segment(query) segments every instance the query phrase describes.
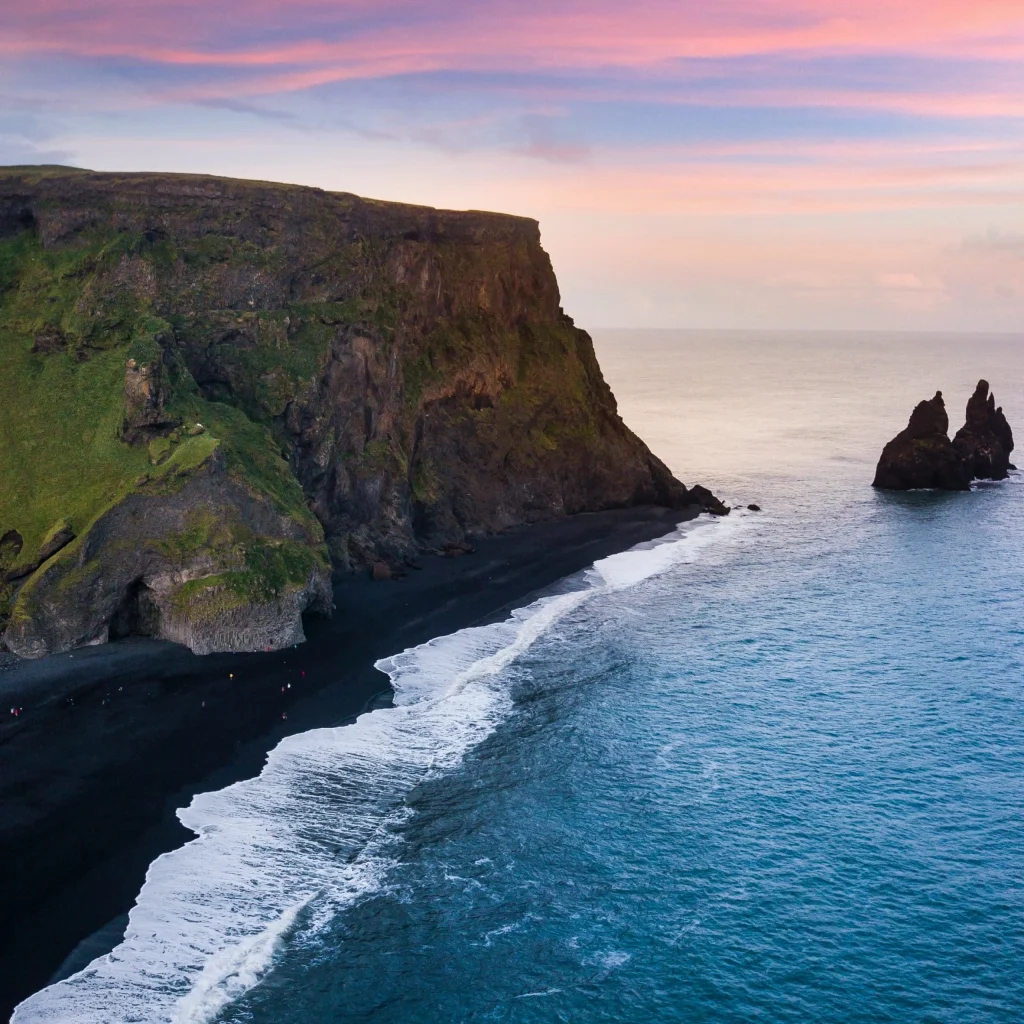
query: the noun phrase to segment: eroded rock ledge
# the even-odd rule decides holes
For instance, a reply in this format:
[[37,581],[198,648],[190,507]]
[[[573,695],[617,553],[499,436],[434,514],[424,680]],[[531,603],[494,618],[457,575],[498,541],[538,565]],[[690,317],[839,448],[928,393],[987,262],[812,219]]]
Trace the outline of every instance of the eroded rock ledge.
[[966,422],[951,441],[948,435],[949,422],[942,393],[938,391],[932,399],[923,401],[915,407],[907,427],[885,446],[877,466],[873,487],[894,490],[923,489],[969,490],[971,481],[977,479],[1004,480],[1012,466],[1010,456],[1014,446],[1012,432],[1001,408],[997,407],[987,381],[981,379],[967,404]]

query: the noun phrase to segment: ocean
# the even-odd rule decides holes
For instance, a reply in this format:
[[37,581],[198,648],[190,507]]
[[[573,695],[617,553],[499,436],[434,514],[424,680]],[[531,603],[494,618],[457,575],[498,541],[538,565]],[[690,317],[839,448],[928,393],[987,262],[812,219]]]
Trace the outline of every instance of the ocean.
[[1011,423],[1024,435],[1024,338],[919,335],[597,331],[597,353],[626,421],[686,483],[701,482],[737,508],[727,519],[701,517],[664,539],[601,561],[498,624],[466,630],[380,662],[395,687],[395,707],[375,710],[346,728],[316,730],[283,740],[258,778],[197,797],[179,816],[200,838],[152,864],[123,941],[112,953],[21,1004],[14,1022],[345,1023],[613,1021],[1018,1024],[1024,1011],[1024,473],[962,494],[880,493],[870,487],[876,457],[919,400],[943,390],[954,431],[978,377],[988,378]]

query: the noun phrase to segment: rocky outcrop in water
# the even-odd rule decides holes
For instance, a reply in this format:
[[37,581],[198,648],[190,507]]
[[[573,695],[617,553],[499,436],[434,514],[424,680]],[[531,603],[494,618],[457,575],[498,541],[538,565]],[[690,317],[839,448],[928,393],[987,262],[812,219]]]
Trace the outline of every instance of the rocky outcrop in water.
[[0,171],[0,510],[0,624],[12,650],[36,656],[134,631],[179,640],[199,651],[275,647],[301,640],[301,612],[329,608],[328,573],[381,566],[396,574],[420,552],[464,549],[470,536],[575,513],[645,503],[729,512],[709,490],[684,486],[622,422],[589,338],[561,309],[557,283],[535,221],[497,214],[436,211],[300,187],[182,175],[100,174],[63,168],[17,168]]
[[964,463],[972,479],[1006,479],[1009,469],[1014,468],[1010,462],[1010,455],[1014,446],[1012,431],[1001,408],[996,408],[994,394],[990,394],[988,382],[981,379],[967,404],[965,425],[958,431],[953,441],[953,446]]
[[907,426],[885,446],[877,466],[873,486],[878,488],[900,490],[930,488],[953,490],[969,490],[970,477],[965,469],[962,458],[954,449],[948,435],[948,418],[942,393],[937,391],[932,399],[920,402],[913,411]]
[[948,434],[949,422],[941,392],[916,406],[907,427],[885,446],[878,463],[873,484],[877,488],[897,490],[920,489],[969,490],[972,479],[1004,479],[1010,467],[1009,455],[1013,447],[1012,433],[1001,408],[997,409],[987,381],[981,380],[967,405],[967,421],[951,442]]

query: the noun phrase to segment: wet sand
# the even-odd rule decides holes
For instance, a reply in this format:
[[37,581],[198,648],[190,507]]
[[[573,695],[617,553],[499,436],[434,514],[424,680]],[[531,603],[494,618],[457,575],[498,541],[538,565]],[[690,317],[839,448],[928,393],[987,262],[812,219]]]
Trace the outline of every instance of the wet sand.
[[6,1020],[15,1004],[61,973],[76,969],[117,942],[151,860],[193,838],[173,814],[196,794],[259,773],[267,752],[286,734],[347,722],[368,708],[391,702],[387,678],[372,667],[375,660],[437,636],[502,617],[536,592],[608,555],[664,534],[695,513],[641,507],[572,517],[478,540],[475,552],[456,558],[424,557],[422,569],[396,581],[372,582],[366,575],[336,580],[334,617],[306,621],[307,642],[296,648],[269,654],[195,656],[175,645],[138,638],[32,662],[0,661],[0,1019]]

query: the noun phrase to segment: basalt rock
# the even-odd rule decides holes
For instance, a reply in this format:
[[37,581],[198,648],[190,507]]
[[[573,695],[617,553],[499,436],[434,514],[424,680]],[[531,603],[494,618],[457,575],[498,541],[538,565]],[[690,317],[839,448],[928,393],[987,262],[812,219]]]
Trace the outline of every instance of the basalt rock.
[[973,479],[1004,479],[1013,466],[1008,459],[1013,448],[1012,432],[1001,408],[997,408],[987,382],[981,379],[967,404],[966,422],[951,442],[948,436],[948,418],[940,391],[933,399],[919,403],[912,414],[908,427],[885,446],[876,470],[873,486],[888,489],[932,488],[950,490],[968,490]]
[[972,479],[1005,480],[1011,467],[1010,456],[1014,446],[1012,431],[1001,408],[996,408],[994,395],[989,393],[988,381],[980,380],[967,404],[965,425],[958,431],[953,441],[953,447],[964,463]]
[[[18,593],[0,595],[0,617],[10,614],[6,642],[21,654],[40,654],[133,631],[153,633],[204,650],[274,647],[297,641],[303,608],[328,609],[327,571],[406,565],[424,551],[449,552],[476,535],[581,512],[646,503],[729,512],[709,490],[683,485],[622,422],[588,336],[561,310],[557,283],[535,221],[517,217],[387,204],[311,188],[193,176],[19,168],[0,172],[0,408],[19,411],[0,419],[0,534],[18,533],[22,548],[3,557]],[[61,522],[74,523],[74,539],[37,561]]]
[[330,568],[301,524],[277,511],[265,496],[255,494],[229,475],[224,460],[215,454],[176,488],[144,486],[101,515],[84,537],[67,545],[65,558],[50,558],[22,587],[4,638],[9,649],[22,657],[36,657],[131,634],[154,636],[186,644],[197,653],[230,650],[258,650],[288,646],[304,640],[301,616],[306,609],[331,612]]
[[971,477],[960,454],[956,451],[948,436],[948,417],[941,391],[931,399],[920,402],[914,409],[907,427],[885,446],[877,466],[873,486],[877,488],[897,490],[922,489],[969,490]]
[[698,505],[705,511],[713,515],[720,516],[729,515],[730,509],[709,490],[701,485],[697,484],[689,489],[689,496],[692,502]]
[[163,363],[163,351],[156,347],[147,362],[130,357],[126,360],[124,384],[124,417],[122,427],[124,439],[130,443],[145,441],[164,433],[168,433],[181,422],[168,414],[165,407],[170,396],[169,381]]

